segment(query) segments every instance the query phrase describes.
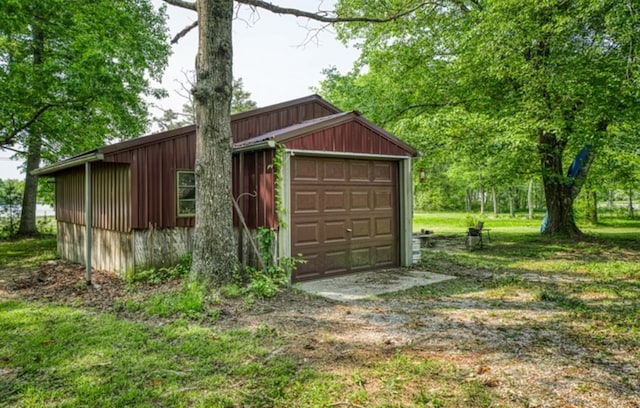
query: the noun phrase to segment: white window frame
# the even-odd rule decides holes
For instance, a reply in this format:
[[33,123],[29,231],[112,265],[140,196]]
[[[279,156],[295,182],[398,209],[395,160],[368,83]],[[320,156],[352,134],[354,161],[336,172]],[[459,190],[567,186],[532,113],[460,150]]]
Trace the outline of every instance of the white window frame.
[[[195,193],[195,172],[190,170],[178,170],[176,173],[176,214],[178,218],[187,218],[195,216],[195,195],[194,193],[194,198],[180,198],[180,188],[193,188]],[[181,174],[189,174],[193,175],[193,179],[194,181],[193,185],[180,185]],[[183,213],[181,211],[181,202],[193,202],[194,213]]]

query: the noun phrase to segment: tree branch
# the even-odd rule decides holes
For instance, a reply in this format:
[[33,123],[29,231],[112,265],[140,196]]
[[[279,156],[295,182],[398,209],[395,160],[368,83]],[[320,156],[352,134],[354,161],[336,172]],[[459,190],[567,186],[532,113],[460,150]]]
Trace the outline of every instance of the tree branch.
[[183,37],[193,29],[197,27],[198,23],[197,20],[191,24],[187,26],[173,37],[171,41],[171,44],[175,44]]
[[[344,17],[332,16],[326,11],[310,12],[292,8],[282,7],[266,1],[260,0],[235,0],[237,3],[246,5],[253,8],[261,8],[276,14],[285,14],[326,23],[357,22],[383,23],[393,21],[410,14],[423,7],[429,5],[440,5],[439,1],[428,1],[420,2],[415,6],[406,10],[397,12],[388,16],[382,17],[372,17],[362,16]],[[167,4],[186,9],[197,11],[196,3],[182,0],[162,0]],[[175,44],[190,31],[198,26],[198,22],[194,21],[193,23],[183,29],[172,38],[171,44]]]
[[0,146],[4,146],[9,144],[13,144],[15,138],[18,134],[26,129],[36,122],[41,115],[49,109],[59,105],[55,104],[46,104],[35,112],[29,120],[25,122],[20,126],[13,129],[10,133],[0,140]]
[[[299,9],[282,7],[262,0],[234,0],[238,3],[253,7],[258,7],[272,12],[276,14],[286,14],[298,17],[308,18],[317,21],[328,23],[353,22],[372,22],[379,23],[393,21],[410,14],[426,5],[441,4],[436,1],[427,1],[421,2],[415,6],[406,10],[384,17],[369,17],[363,16],[343,17],[333,16],[300,10]],[[173,2],[178,0],[169,0]]]
[[469,99],[471,100],[452,102],[430,103],[417,104],[406,107],[390,114],[389,117],[382,122],[382,126],[392,121],[394,121],[400,118],[410,111],[417,110],[423,111],[428,109],[448,107],[459,106],[463,105],[469,102],[475,101],[475,99]]
[[16,149],[15,148],[4,145],[0,145],[0,149],[8,150],[19,154],[27,154],[27,152]]
[[182,0],[162,0],[167,4],[186,9],[197,11],[196,4],[195,2],[190,2]]

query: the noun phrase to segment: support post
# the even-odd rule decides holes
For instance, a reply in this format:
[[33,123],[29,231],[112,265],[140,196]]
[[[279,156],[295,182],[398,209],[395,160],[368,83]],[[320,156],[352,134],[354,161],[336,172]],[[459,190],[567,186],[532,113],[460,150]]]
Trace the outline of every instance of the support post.
[[[243,195],[245,187],[244,186],[244,178],[245,174],[244,169],[244,164],[245,152],[243,151],[238,154],[238,196],[234,198],[238,200],[239,210],[238,220],[244,213],[244,201],[245,199]],[[239,233],[238,236],[238,259],[241,265],[245,266],[244,253],[244,240],[243,238],[245,233],[243,228],[238,228]]]
[[86,276],[86,281],[87,285],[91,285],[92,251],[92,201],[91,192],[92,188],[91,181],[91,163],[86,161],[85,166],[85,254]]

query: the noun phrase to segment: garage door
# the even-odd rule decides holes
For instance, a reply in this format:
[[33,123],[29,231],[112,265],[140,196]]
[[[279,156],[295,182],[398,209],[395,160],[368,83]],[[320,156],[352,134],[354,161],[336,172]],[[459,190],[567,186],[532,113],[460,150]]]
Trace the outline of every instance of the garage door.
[[292,281],[300,281],[398,265],[397,162],[390,161],[293,156],[291,163],[291,211],[292,255],[302,254],[307,263],[298,266],[292,277]]

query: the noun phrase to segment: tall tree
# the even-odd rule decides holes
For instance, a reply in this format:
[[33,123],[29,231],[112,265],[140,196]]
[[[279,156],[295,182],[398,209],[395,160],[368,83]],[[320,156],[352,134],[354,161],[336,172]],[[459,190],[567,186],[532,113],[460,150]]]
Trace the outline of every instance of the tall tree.
[[34,0],[24,1],[11,0],[0,2],[0,101],[0,147],[18,146],[26,160],[25,173],[25,188],[19,234],[36,234],[35,214],[37,179],[29,173],[40,166],[42,160],[52,162],[63,156],[69,156],[115,139],[134,137],[142,133],[147,123],[147,107],[143,96],[162,94],[150,86],[149,77],[159,80],[170,52],[163,10],[155,11],[148,0],[79,0],[71,2],[60,0]]
[[[231,185],[231,157],[232,137],[230,127],[230,108],[232,96],[232,25],[234,0],[199,0],[192,2],[181,0],[163,0],[169,4],[192,10],[197,12],[197,21],[174,37],[174,42],[194,27],[198,27],[199,46],[196,61],[196,83],[192,91],[196,106],[196,186],[197,190],[196,205],[195,241],[191,274],[195,279],[222,281],[229,279],[237,265],[232,218]],[[345,13],[341,15],[326,11],[312,12],[283,7],[261,0],[235,0],[238,4],[261,8],[276,13],[312,19],[326,23],[334,23],[343,21],[386,22],[411,15],[415,10],[431,2],[422,2],[406,8],[404,4],[378,13]]]
[[[417,11],[413,19],[400,20],[388,25],[349,24],[339,31],[344,41],[356,41],[363,51],[355,71],[340,77],[329,77],[322,91],[332,100],[339,99],[364,105],[358,108],[368,115],[374,114],[390,123],[396,123],[411,116],[414,121],[437,113],[446,114],[455,108],[471,114],[482,114],[495,123],[498,132],[487,136],[486,144],[496,137],[511,141],[513,151],[530,152],[519,164],[524,167],[535,161],[543,181],[550,222],[546,232],[553,234],[580,234],[571,213],[573,204],[597,151],[603,146],[615,142],[611,129],[621,123],[638,123],[637,110],[640,32],[637,12],[639,5],[636,0],[548,0],[532,2],[516,0],[444,0]],[[574,183],[567,181],[565,169],[575,154],[586,144],[593,147]],[[385,7],[387,3],[371,0],[340,0],[338,9],[355,12]]]

